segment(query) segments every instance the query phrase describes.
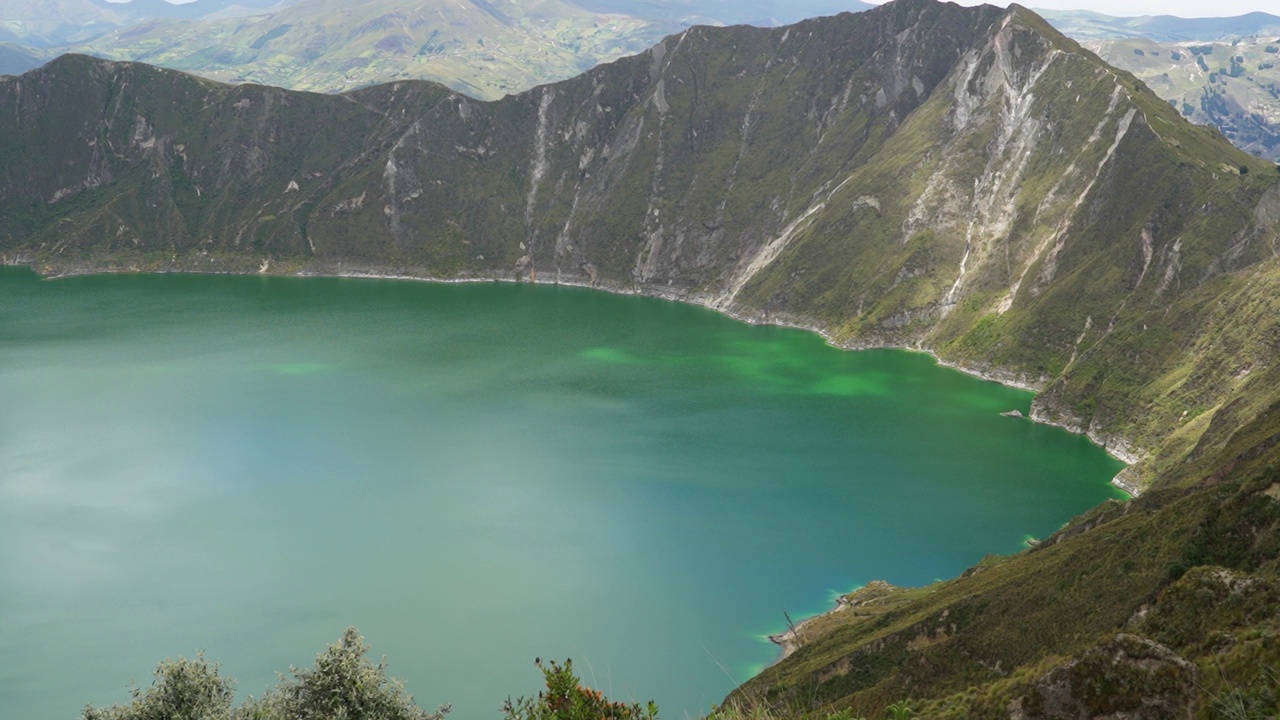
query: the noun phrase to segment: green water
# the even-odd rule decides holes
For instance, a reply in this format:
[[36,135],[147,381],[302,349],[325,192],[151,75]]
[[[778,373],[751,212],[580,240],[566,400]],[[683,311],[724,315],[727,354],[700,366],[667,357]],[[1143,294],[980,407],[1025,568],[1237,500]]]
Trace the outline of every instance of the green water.
[[238,681],[241,694],[258,694],[290,665],[305,666],[348,625],[356,625],[424,707],[452,701],[457,720],[496,717],[504,697],[537,692],[535,657],[572,658],[590,683],[622,699],[658,700],[668,720],[702,712],[776,655],[761,635],[783,628],[783,610],[797,616],[826,609],[833,595],[877,578],[911,586],[956,575],[991,552],[1009,552],[1116,493],[1107,482],[1121,466],[1082,438],[998,413],[1028,407],[1031,395],[937,367],[929,356],[898,351],[842,352],[803,331],[747,326],[698,307],[576,289],[491,284],[452,286],[383,281],[180,276],[105,276],[43,281],[25,271],[0,268],[0,709],[11,718],[73,718],[84,703],[125,702],[131,678],[145,686],[157,660],[204,651]]

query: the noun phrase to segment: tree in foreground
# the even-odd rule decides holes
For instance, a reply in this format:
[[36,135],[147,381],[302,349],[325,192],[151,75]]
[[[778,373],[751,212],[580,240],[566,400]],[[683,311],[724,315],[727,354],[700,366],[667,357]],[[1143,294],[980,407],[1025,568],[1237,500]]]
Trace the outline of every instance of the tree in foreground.
[[176,661],[168,660],[161,663],[155,672],[152,686],[144,691],[136,686],[132,691],[133,701],[127,705],[101,709],[87,706],[82,713],[83,720],[226,720],[232,716],[233,682],[220,676],[217,665],[208,662],[201,656],[194,660],[180,659]]
[[340,640],[318,656],[313,669],[291,669],[292,677],[284,678],[279,686],[267,691],[261,699],[249,698],[241,707],[233,708],[234,682],[219,675],[218,666],[200,657],[194,660],[165,661],[157,668],[152,686],[144,690],[135,687],[131,703],[104,709],[85,707],[82,720],[442,720],[450,707],[446,705],[429,714],[418,707],[399,681],[387,676],[385,661],[375,665],[367,659],[368,647],[355,628],[348,628]]

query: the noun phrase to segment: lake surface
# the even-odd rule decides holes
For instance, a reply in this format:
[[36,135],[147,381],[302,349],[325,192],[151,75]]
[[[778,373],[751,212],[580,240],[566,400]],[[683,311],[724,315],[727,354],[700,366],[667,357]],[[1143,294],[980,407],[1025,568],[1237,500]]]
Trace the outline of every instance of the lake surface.
[[443,285],[371,280],[180,276],[100,276],[43,281],[25,270],[0,268],[0,705],[6,718],[75,718],[83,704],[126,702],[130,679],[145,687],[158,660],[205,651],[248,694],[259,694],[291,665],[304,666],[353,624],[425,708],[452,701],[456,720],[498,717],[504,697],[537,693],[541,678],[532,659],[570,657],[589,683],[620,699],[657,700],[668,720],[699,714],[777,655],[761,636],[784,629],[783,611],[797,617],[827,609],[834,596],[877,578],[909,586],[955,576],[990,552],[1009,553],[1118,492],[1107,482],[1122,466],[1081,437],[998,413],[1028,407],[1032,395],[938,367],[928,355],[898,351],[843,352],[807,332],[742,324],[699,307],[569,288],[501,284]]

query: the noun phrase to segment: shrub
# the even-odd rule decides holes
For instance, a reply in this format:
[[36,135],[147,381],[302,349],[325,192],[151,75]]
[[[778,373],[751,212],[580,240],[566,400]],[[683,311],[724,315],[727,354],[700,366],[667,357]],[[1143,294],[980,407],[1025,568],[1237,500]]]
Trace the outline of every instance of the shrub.
[[1267,667],[1259,670],[1253,682],[1245,686],[1232,686],[1225,692],[1215,696],[1209,708],[1209,716],[1215,720],[1267,720],[1276,717],[1276,713],[1280,708],[1280,700],[1277,696],[1277,687],[1280,683],[1276,674]]
[[232,708],[234,682],[220,677],[217,665],[208,663],[202,656],[194,660],[165,661],[157,668],[152,686],[144,691],[135,687],[130,704],[103,709],[88,706],[83,710],[82,720],[441,720],[450,709],[446,704],[431,714],[419,709],[398,680],[386,677],[385,662],[375,665],[366,658],[368,647],[355,628],[348,628],[340,640],[318,656],[314,669],[290,669],[293,677],[284,680],[260,699],[249,698],[240,708]]
[[593,690],[582,685],[572,669],[572,661],[568,658],[563,665],[553,661],[545,666],[539,658],[535,663],[545,676],[546,688],[535,698],[508,699],[503,706],[505,720],[656,720],[658,712],[657,704],[651,701],[643,708],[637,703],[626,703],[610,701],[598,690]]
[[443,706],[433,713],[426,713],[416,706],[399,681],[387,676],[385,660],[375,666],[367,659],[368,647],[355,628],[348,628],[338,643],[329,646],[326,651],[318,655],[314,669],[291,669],[293,676],[265,694],[261,700],[247,702],[238,717],[247,720],[354,720],[358,718],[370,720],[442,720],[450,706]]
[[217,664],[210,664],[201,656],[194,660],[181,659],[163,661],[155,671],[152,685],[144,691],[136,686],[132,691],[132,702],[127,705],[102,709],[86,706],[82,716],[84,720],[227,720],[231,717],[234,682],[219,676]]
[[886,711],[893,720],[911,720],[915,717],[914,712],[910,707],[907,700],[900,700],[887,707]]

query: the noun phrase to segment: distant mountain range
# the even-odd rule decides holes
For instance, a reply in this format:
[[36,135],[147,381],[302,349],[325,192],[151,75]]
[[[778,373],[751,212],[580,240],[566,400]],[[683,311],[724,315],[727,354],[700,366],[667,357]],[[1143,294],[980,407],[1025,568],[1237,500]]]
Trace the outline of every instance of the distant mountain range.
[[123,3],[115,3],[104,0],[5,0],[0,6],[0,42],[12,42],[38,48],[58,48],[84,42],[116,29],[129,27],[145,21],[159,19],[194,19],[242,16],[267,12],[290,5],[298,0],[201,0],[177,5],[163,0],[133,0]]
[[721,25],[746,24],[761,26],[776,26],[793,23],[807,18],[834,15],[844,12],[862,12],[875,6],[859,0],[599,0],[576,0],[577,5],[592,11],[618,13],[656,21],[672,21],[688,26],[699,24]]
[[1280,16],[1259,12],[1233,17],[1199,18],[1182,18],[1169,15],[1130,17],[1115,17],[1089,11],[1038,10],[1037,12],[1063,33],[1078,40],[1099,40],[1133,38],[1143,38],[1159,42],[1228,41],[1242,38],[1268,35],[1280,37]]
[[[157,20],[216,20],[274,13],[296,4],[300,0],[199,0],[178,4],[163,0],[131,0],[127,2],[111,2],[107,0],[6,0],[0,7],[0,42],[13,42],[41,48],[56,48],[80,44],[110,32]],[[564,4],[587,13],[621,15],[661,24],[673,23],[682,28],[697,24],[725,25],[742,24],[773,26],[791,23],[810,17],[862,11],[875,6],[859,0],[741,0],[567,0]],[[475,3],[462,2],[485,12],[487,7],[516,21],[527,11],[544,15],[555,12],[541,6],[548,3],[481,0]],[[368,15],[361,0],[325,3],[334,12],[350,11],[357,15]],[[458,4],[435,0],[430,6],[445,8]]]
[[674,22],[657,22],[625,15],[595,13],[563,0],[303,0],[273,13],[252,16],[190,21],[152,20],[129,28],[116,30],[75,48],[79,51],[112,59],[142,61],[226,81],[249,82],[323,92],[339,91],[389,80],[412,78],[435,80],[477,98],[495,98],[553,80],[568,78],[607,60],[642,51],[682,27]]
[[[428,78],[479,99],[492,99],[573,76],[599,64],[649,48],[664,37],[696,24],[778,26],[805,18],[873,7],[859,0],[363,0],[200,0],[180,5],[158,0],[112,3],[105,0],[5,0],[0,5],[0,74],[16,74],[36,67],[63,52],[74,51],[110,59],[141,61],[228,82],[247,82],[331,93],[391,80]],[[1280,57],[1269,49],[1280,47],[1280,16],[1260,12],[1231,18],[1115,17],[1087,11],[1040,11],[1051,23],[1117,67],[1134,73],[1193,122],[1215,125],[1242,148],[1267,159],[1280,160]],[[1186,46],[1199,43],[1209,49],[1198,54]]]
[[271,0],[202,0],[177,6],[161,0],[136,0],[119,4],[98,0],[5,0],[0,16],[7,31],[0,38],[15,45],[0,55],[0,72],[17,73],[36,67],[62,52],[76,51],[112,59],[142,61],[231,82],[248,81],[297,89],[330,92],[402,78],[432,79],[479,98],[493,98],[571,76],[603,62],[647,49],[665,36],[695,24],[730,25],[734,24],[779,25],[814,16],[872,8],[859,0],[749,0],[744,2],[677,0]]
[[19,44],[4,42],[0,44],[0,75],[15,75],[40,66],[46,61],[46,56],[40,52]]

